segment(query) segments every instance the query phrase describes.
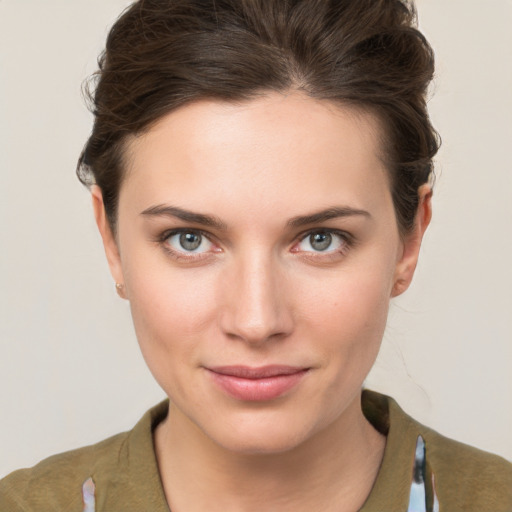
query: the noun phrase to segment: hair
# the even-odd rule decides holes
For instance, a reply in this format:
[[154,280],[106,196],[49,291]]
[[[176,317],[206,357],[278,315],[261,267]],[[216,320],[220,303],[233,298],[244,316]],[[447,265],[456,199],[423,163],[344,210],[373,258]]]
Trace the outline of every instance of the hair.
[[215,99],[231,102],[248,100],[268,91],[298,90],[313,98],[353,106],[377,115],[382,127],[385,162],[390,175],[391,191],[399,232],[405,235],[413,226],[418,206],[418,188],[429,180],[433,172],[433,159],[439,147],[439,137],[430,122],[426,106],[427,90],[434,73],[434,53],[426,39],[416,28],[416,12],[413,4],[404,0],[140,0],[129,6],[113,26],[108,36],[105,49],[98,59],[99,69],[85,87],[95,119],[91,135],[78,161],[77,176],[86,185],[97,184],[102,191],[105,209],[110,225],[115,233],[119,192],[122,183],[126,142],[130,136],[142,134],[164,116],[181,106],[202,99]]

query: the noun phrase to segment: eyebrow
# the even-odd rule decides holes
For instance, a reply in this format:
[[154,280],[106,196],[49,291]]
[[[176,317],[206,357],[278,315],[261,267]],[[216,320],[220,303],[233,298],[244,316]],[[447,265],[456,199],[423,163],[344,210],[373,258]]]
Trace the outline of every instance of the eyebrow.
[[190,222],[214,228],[221,231],[227,230],[227,225],[218,218],[214,216],[189,211],[181,208],[168,205],[156,205],[145,210],[140,214],[148,216],[162,216],[178,218],[186,222]]
[[350,207],[332,207],[324,210],[307,215],[294,217],[287,222],[287,225],[294,228],[323,222],[329,220],[342,217],[361,216],[368,218],[371,218],[371,214],[367,211]]
[[[217,217],[190,211],[177,207],[163,204],[150,207],[142,212],[141,215],[150,216],[160,216],[177,218],[184,221],[215,228],[221,231],[227,231],[227,225]],[[286,225],[295,228],[318,223],[333,219],[342,217],[363,216],[367,218],[371,218],[371,214],[367,211],[348,207],[332,207],[304,216],[297,216],[292,218],[287,221]]]

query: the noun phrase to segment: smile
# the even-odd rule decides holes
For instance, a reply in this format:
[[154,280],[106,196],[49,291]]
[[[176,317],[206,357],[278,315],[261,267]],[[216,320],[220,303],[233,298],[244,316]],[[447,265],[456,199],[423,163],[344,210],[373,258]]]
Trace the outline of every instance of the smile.
[[275,399],[279,397],[299,384],[310,368],[305,368],[277,365],[270,366],[260,367],[255,368],[244,366],[228,366],[208,368],[207,369],[214,383],[223,391],[233,398],[243,401],[267,401]]

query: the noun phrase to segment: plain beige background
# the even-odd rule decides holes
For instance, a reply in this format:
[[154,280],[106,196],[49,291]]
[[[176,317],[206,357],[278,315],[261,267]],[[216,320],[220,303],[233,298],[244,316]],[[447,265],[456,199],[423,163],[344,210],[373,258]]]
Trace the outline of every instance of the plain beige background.
[[[164,397],[142,361],[131,326],[128,304],[117,299],[93,221],[89,196],[74,177],[75,162],[91,128],[91,118],[80,96],[80,82],[91,73],[109,27],[127,2],[120,0],[0,0],[0,476],[57,452],[94,442],[132,426],[147,408]],[[420,24],[436,50],[439,68],[430,106],[434,123],[445,141],[438,159],[434,220],[425,241],[419,269],[411,290],[393,304],[381,355],[367,385],[394,396],[409,413],[447,435],[512,459],[512,203],[512,169],[510,153],[512,144],[512,0],[418,0]]]

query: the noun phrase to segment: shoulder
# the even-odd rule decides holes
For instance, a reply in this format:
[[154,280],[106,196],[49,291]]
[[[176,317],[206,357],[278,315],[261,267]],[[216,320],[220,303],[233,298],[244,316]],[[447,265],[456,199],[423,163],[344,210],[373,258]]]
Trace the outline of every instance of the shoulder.
[[147,510],[150,502],[152,512],[162,512],[166,510],[164,494],[161,487],[153,445],[152,432],[155,426],[166,416],[168,409],[168,401],[164,401],[147,412],[132,430],[109,438],[96,444],[50,457],[31,468],[15,471],[0,481],[0,512],[68,512],[84,510],[83,494],[85,481],[94,482],[95,490],[93,499],[99,509],[111,512],[128,512],[132,510],[142,511]]
[[[421,485],[428,504],[427,510],[432,510],[433,504],[437,499],[441,510],[452,512],[512,512],[512,464],[499,456],[486,452],[448,438],[428,427],[416,421],[404,412],[392,398],[366,389],[362,396],[362,406],[364,414],[370,423],[387,438],[384,456],[377,478],[364,510],[407,510],[411,491],[415,483]],[[419,455],[421,462],[421,474],[417,474],[418,446],[424,446],[423,455]]]
[[425,443],[427,465],[434,478],[436,491],[440,502],[445,510],[456,511],[474,511],[487,510],[495,512],[512,512],[512,464],[500,456],[473,447],[446,437],[432,429],[417,422],[402,411],[391,398],[389,401],[391,429],[394,421],[399,430],[413,437],[422,436]]
[[435,479],[435,485],[439,493],[440,501],[443,495],[445,507],[451,510],[491,510],[495,512],[512,512],[512,464],[503,458],[445,437],[429,428],[420,425],[419,430],[425,440],[427,460]]
[[82,496],[82,487],[84,482],[96,472],[115,468],[118,463],[115,455],[121,453],[130,433],[122,433],[94,445],[67,452],[47,458],[32,468],[17,470],[0,481],[0,510],[5,510],[11,512],[19,511],[46,510],[59,511],[70,510],[79,510],[83,509]]

